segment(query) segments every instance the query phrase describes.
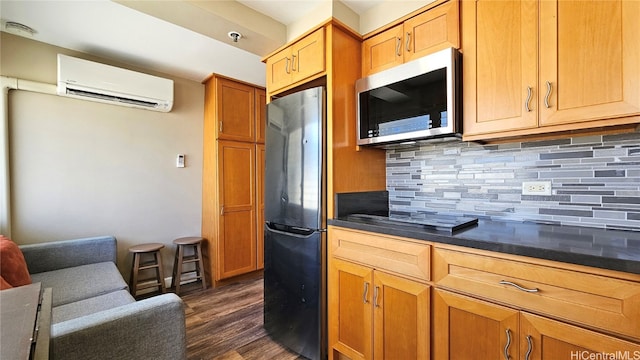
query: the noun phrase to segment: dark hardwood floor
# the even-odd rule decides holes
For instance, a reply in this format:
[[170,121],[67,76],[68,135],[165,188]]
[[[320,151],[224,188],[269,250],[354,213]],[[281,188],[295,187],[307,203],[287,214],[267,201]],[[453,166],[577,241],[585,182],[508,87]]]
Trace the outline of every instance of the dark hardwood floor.
[[213,289],[200,290],[196,287],[184,287],[181,291],[181,297],[185,303],[187,339],[187,354],[189,360],[233,360],[276,359],[289,360],[305,358],[293,353],[270,339],[263,328],[263,278],[251,280],[247,280]]

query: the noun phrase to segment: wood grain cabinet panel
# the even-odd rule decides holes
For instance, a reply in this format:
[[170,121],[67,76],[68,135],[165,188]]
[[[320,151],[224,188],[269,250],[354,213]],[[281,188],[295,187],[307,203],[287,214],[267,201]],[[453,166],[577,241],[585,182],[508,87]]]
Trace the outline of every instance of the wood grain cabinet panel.
[[330,241],[331,250],[334,257],[359,263],[378,269],[425,282],[430,280],[430,268],[431,246],[427,244],[408,241],[395,237],[355,230],[348,230],[334,227],[331,232]]
[[257,236],[256,240],[257,256],[257,269],[264,269],[264,228],[265,224],[264,211],[265,207],[264,198],[264,183],[265,161],[265,144],[256,144],[256,190],[257,198],[256,196],[257,205],[256,224]]
[[203,245],[206,275],[213,286],[221,284],[223,280],[263,268],[262,233],[263,214],[264,132],[266,117],[266,98],[264,89],[236,80],[214,74],[205,81],[205,101],[203,139],[202,235],[206,240]]
[[615,0],[609,1],[540,1],[536,0],[508,1],[462,1],[463,95],[465,140],[478,140],[576,130],[640,122],[640,82],[629,80],[640,78],[640,22],[631,19],[640,19],[640,3],[636,1]]
[[256,88],[255,91],[255,110],[256,114],[255,118],[256,138],[256,143],[263,144],[265,143],[265,136],[266,132],[267,120],[266,91],[264,89]]
[[218,241],[219,252],[216,261],[218,269],[216,279],[222,279],[249,272],[257,269],[256,256],[256,244],[255,161],[255,144],[239,142],[219,141],[218,146],[219,150],[218,165],[221,170],[219,177],[220,219],[220,229]]
[[329,309],[329,337],[330,357],[337,358],[333,353],[337,352],[353,360],[364,359],[372,359],[373,345],[372,307],[371,296],[373,289],[373,269],[360,265],[332,258],[330,262],[328,283]]
[[537,1],[462,1],[463,28],[463,95],[465,118],[463,127],[465,134],[489,133],[508,130],[533,128],[538,126],[536,106],[539,94],[536,90],[537,76]]
[[613,0],[609,1],[560,1],[556,2],[540,1],[540,76],[538,87],[541,95],[539,98],[540,126],[578,122],[640,114],[640,64],[640,3],[636,1]]
[[515,359],[538,360],[578,359],[632,359],[640,357],[640,345],[635,343],[565,323],[493,303],[438,289],[434,293],[434,327],[439,335],[434,338],[434,359]]
[[271,93],[283,88],[302,81],[314,75],[321,73],[325,71],[325,39],[324,28],[320,28],[278,52],[270,56],[266,59],[267,73],[267,87]]
[[255,141],[255,88],[251,86],[224,78],[220,78],[216,80],[217,86],[217,99],[218,139],[252,142]]
[[519,331],[519,312],[514,309],[442,290],[436,288],[433,299],[434,334],[433,341],[433,351],[434,359],[440,360],[495,359],[520,359],[517,338]]
[[[329,359],[428,359],[430,355],[430,285],[390,273],[377,266],[368,266],[339,258],[333,251],[341,249],[334,246],[329,250],[329,305]],[[408,259],[405,255],[407,248],[402,249],[398,239],[383,239],[387,246],[381,246],[381,242],[374,243],[368,251],[366,244],[361,242],[363,234],[359,232],[329,227],[329,241],[335,245],[337,237],[343,243],[354,237],[352,245],[364,252],[365,258],[379,252],[383,258],[397,249],[401,258]],[[379,262],[372,260],[375,264],[390,265],[385,261]],[[341,253],[341,257],[350,254],[348,250]],[[355,256],[356,261],[364,259]]]
[[454,290],[522,309],[538,312],[552,317],[614,333],[640,339],[640,283],[632,281],[558,267],[544,266],[531,263],[440,248],[435,248],[433,261],[434,281],[437,286]]
[[459,35],[459,2],[455,0],[450,0],[427,10],[420,14],[416,15],[397,25],[365,39],[362,44],[362,75],[367,76],[440,50],[450,47],[460,48]]
[[403,52],[404,46],[402,45],[404,32],[401,24],[376,35],[363,41],[362,45],[363,77],[404,63],[404,54]]

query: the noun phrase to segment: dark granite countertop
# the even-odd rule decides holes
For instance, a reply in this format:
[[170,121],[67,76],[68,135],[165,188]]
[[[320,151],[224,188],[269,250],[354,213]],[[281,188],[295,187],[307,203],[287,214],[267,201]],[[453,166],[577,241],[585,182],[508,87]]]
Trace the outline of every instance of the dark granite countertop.
[[329,225],[434,242],[537,258],[631,273],[640,274],[640,232],[571,226],[551,225],[511,221],[479,220],[477,224],[453,233],[433,230],[419,230],[409,226],[378,224],[373,220],[348,218],[345,216],[327,221]]

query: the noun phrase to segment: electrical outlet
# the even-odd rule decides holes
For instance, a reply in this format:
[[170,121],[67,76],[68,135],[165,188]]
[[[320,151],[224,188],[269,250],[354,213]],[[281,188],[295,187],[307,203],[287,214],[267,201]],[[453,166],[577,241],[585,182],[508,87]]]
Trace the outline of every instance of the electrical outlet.
[[529,182],[522,182],[522,195],[551,195],[551,181],[533,181]]

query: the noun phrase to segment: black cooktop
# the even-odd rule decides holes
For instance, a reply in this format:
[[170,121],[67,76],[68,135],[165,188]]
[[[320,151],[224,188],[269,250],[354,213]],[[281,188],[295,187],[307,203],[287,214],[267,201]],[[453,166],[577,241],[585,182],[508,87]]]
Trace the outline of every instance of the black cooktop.
[[478,219],[471,217],[451,215],[429,214],[419,214],[411,216],[397,216],[391,217],[363,214],[351,214],[347,216],[347,220],[352,221],[359,221],[374,225],[388,225],[408,227],[412,227],[421,230],[428,230],[445,231],[451,233],[478,223]]

